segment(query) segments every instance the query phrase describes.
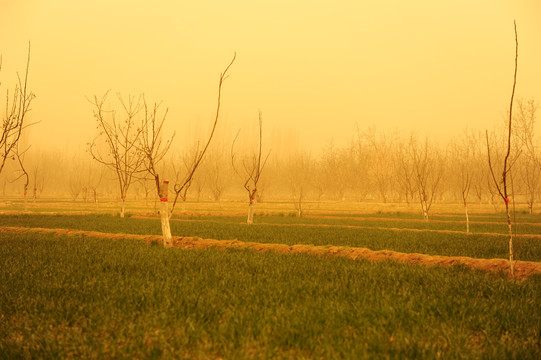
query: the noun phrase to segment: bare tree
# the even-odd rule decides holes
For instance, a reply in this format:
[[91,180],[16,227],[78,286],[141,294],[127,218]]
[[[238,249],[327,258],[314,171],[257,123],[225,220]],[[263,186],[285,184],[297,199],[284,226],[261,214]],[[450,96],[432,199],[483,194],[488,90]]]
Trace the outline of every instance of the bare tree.
[[195,191],[195,198],[197,202],[201,202],[201,197],[205,188],[207,184],[206,180],[207,180],[205,175],[198,172],[196,176],[195,175],[192,184]]
[[161,202],[160,213],[160,218],[162,227],[163,243],[166,248],[172,246],[172,239],[170,227],[170,218],[178,198],[181,194],[185,195],[192,182],[195,172],[201,163],[215,132],[219,117],[220,104],[221,100],[221,90],[223,82],[228,77],[227,72],[236,58],[236,54],[224,71],[220,74],[218,92],[218,101],[215,119],[212,130],[205,146],[200,150],[197,148],[188,171],[183,181],[174,185],[175,197],[170,213],[168,207],[168,180],[160,180],[160,176],[158,172],[158,164],[163,160],[171,145],[174,135],[168,140],[163,143],[162,136],[163,125],[167,114],[167,110],[159,119],[157,103],[150,112],[145,103],[145,114],[141,128],[142,133],[141,140],[139,147],[145,155],[145,161],[144,165],[147,172],[155,179],[156,189]]
[[331,144],[328,149],[325,150],[320,159],[316,160],[314,167],[314,187],[316,194],[315,196],[318,203],[318,207],[320,207],[320,204],[323,197],[330,192],[333,184],[334,170],[331,165],[334,159],[334,148]]
[[305,153],[299,153],[289,159],[286,165],[284,173],[288,182],[289,188],[294,206],[296,211],[297,217],[302,218],[304,211],[303,203],[306,199],[310,187],[313,180],[312,176],[313,170],[313,161],[310,155]]
[[32,161],[30,167],[30,171],[33,185],[32,186],[32,197],[34,201],[42,194],[49,179],[51,171],[50,164],[51,158],[47,152],[37,150],[32,151]]
[[154,180],[158,196],[160,200],[160,216],[164,246],[168,247],[172,246],[168,204],[168,180],[161,181],[158,169],[158,164],[162,161],[169,150],[175,135],[174,133],[170,138],[164,142],[162,136],[163,125],[168,111],[166,110],[163,114],[159,115],[159,104],[155,103],[152,109],[149,109],[144,99],[144,117],[141,126],[141,136],[139,146],[144,155],[144,165],[145,169]]
[[390,161],[391,157],[391,151],[394,139],[377,132],[375,127],[372,127],[365,132],[359,137],[359,141],[363,140],[370,146],[370,154],[367,158],[370,160],[369,173],[373,181],[381,199],[385,204],[388,200],[388,193],[390,189],[392,176],[391,173]]
[[368,146],[362,140],[359,131],[357,127],[357,140],[352,142],[350,149],[354,156],[350,164],[353,164],[353,171],[349,174],[349,178],[355,193],[356,193],[359,201],[365,200],[370,190],[370,178],[367,176],[370,165],[369,152]]
[[427,138],[421,145],[412,135],[409,144],[409,150],[413,169],[414,181],[419,199],[424,219],[428,221],[429,217],[429,213],[434,200],[441,179],[443,175],[443,160],[435,147],[430,145]]
[[262,160],[262,114],[259,110],[259,141],[258,152],[253,154],[250,159],[242,159],[242,175],[235,163],[235,154],[234,150],[235,142],[240,132],[236,136],[232,144],[231,155],[231,159],[233,168],[239,177],[243,178],[244,182],[243,186],[247,193],[249,200],[249,205],[247,221],[248,225],[253,223],[254,209],[254,204],[258,190],[258,186],[262,172],[268,159],[270,153]]
[[82,159],[80,159],[78,155],[73,155],[69,162],[70,170],[67,174],[66,178],[68,190],[69,195],[72,201],[76,201],[81,194],[83,190],[84,165]]
[[412,201],[415,195],[414,178],[414,170],[412,164],[412,160],[409,155],[408,144],[400,140],[397,145],[397,150],[394,154],[394,169],[393,173],[395,177],[395,182],[398,186],[399,191],[408,205],[409,207],[411,199]]
[[14,155],[16,159],[19,166],[19,170],[18,171],[20,175],[12,182],[15,182],[20,179],[24,179],[23,188],[24,209],[26,212],[28,205],[27,198],[28,192],[28,187],[30,182],[30,178],[28,173],[24,164],[24,160],[26,153],[28,149],[21,151],[20,148],[20,140],[16,146],[14,151],[15,155]]
[[[20,151],[19,146],[20,139],[24,129],[33,124],[27,124],[26,119],[27,115],[30,110],[30,106],[35,96],[28,88],[28,79],[30,59],[30,43],[29,43],[26,69],[23,80],[17,73],[18,81],[11,97],[8,89],[6,93],[6,107],[0,130],[0,174],[4,168],[8,158],[17,158],[24,175],[28,176],[20,157],[24,152]],[[2,59],[0,56],[0,71],[2,67]],[[25,185],[28,186],[28,180]]]
[[226,190],[231,184],[232,173],[228,170],[231,170],[227,158],[227,151],[225,148],[219,149],[214,149],[209,149],[207,156],[204,162],[205,164],[201,168],[206,174],[209,190],[214,201],[220,204]]
[[503,160],[503,164],[501,172],[501,178],[497,180],[491,158],[491,152],[488,131],[486,131],[486,139],[488,158],[488,163],[493,181],[498,193],[504,202],[506,211],[509,240],[509,259],[511,275],[514,277],[514,256],[513,239],[512,224],[509,205],[510,202],[508,188],[508,179],[513,163],[511,155],[512,141],[512,129],[513,107],[517,76],[518,58],[518,40],[516,22],[514,22],[515,42],[515,62],[513,82],[509,110],[507,138],[507,149]]
[[174,185],[175,197],[171,210],[171,214],[173,212],[179,196],[186,197],[186,194],[193,181],[194,175],[204,158],[215,132],[219,117],[221,102],[221,92],[223,83],[228,77],[227,73],[234,62],[236,58],[236,52],[232,59],[225,69],[220,75],[219,80],[216,112],[214,122],[209,137],[206,142],[204,147],[200,148],[198,143],[193,157],[189,163],[190,164],[183,180]]
[[479,204],[481,204],[487,191],[487,178],[490,182],[488,168],[486,165],[486,157],[484,147],[484,134],[481,132],[469,133],[470,149],[472,156],[470,168],[472,175],[471,188]]
[[479,156],[478,147],[476,143],[478,139],[477,134],[466,130],[462,136],[451,144],[450,158],[448,164],[448,170],[449,174],[448,179],[453,182],[454,194],[458,194],[463,205],[466,219],[466,232],[469,233],[470,226],[469,219],[469,196],[473,183],[482,183],[478,166],[486,167],[483,164],[477,164]]
[[[183,153],[181,161],[178,159],[171,159],[171,165],[175,179],[174,183],[176,187],[183,179],[183,174],[188,173],[190,164],[189,161],[193,158],[193,154],[192,154],[187,151]],[[179,196],[182,201],[182,210],[185,211],[185,203],[187,199],[187,193],[192,184],[196,181],[197,177],[194,177],[190,185],[186,187],[186,191],[180,194]],[[182,162],[182,166],[178,165]]]
[[[106,172],[107,168],[95,162],[87,162],[84,166],[82,182],[82,189],[83,201],[92,201],[98,207],[98,189],[102,183]],[[93,161],[89,159],[88,161]]]
[[537,197],[541,189],[541,169],[535,161],[529,156],[524,156],[518,164],[518,168],[517,169],[519,174],[527,204],[530,214],[533,214],[536,201],[536,197]]
[[137,146],[140,141],[142,130],[137,121],[137,117],[146,104],[142,95],[137,98],[129,96],[126,103],[121,95],[117,94],[122,110],[123,119],[117,119],[117,111],[104,109],[108,94],[107,91],[100,100],[96,95],[91,102],[94,106],[94,116],[97,126],[98,134],[88,146],[88,151],[94,160],[111,169],[115,174],[118,183],[121,201],[120,217],[123,218],[125,213],[125,201],[127,193],[137,174],[145,170],[144,165],[145,155]]
[[346,191],[349,190],[362,193],[363,188],[362,184],[364,176],[360,176],[362,167],[361,158],[357,157],[355,144],[344,148],[336,148],[331,144],[322,155],[320,160],[314,160],[313,177],[313,186],[316,191],[316,198],[318,201],[318,205],[323,194],[331,192],[335,198],[341,201],[345,199]]
[[535,138],[535,130],[536,115],[538,108],[538,104],[532,99],[525,102],[521,99],[517,100],[518,112],[516,118],[519,135],[517,141],[521,141],[524,145],[526,149],[526,155],[520,165],[520,173],[525,188],[529,210],[531,215],[533,212],[536,194],[539,190],[539,180],[541,173],[541,156]]

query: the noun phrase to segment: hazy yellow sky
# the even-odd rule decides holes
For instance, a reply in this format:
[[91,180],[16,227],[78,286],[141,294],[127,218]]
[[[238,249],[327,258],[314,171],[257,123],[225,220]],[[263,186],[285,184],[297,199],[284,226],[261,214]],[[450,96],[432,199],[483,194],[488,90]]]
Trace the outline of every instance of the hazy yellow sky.
[[236,50],[237,60],[224,87],[223,108],[224,127],[237,128],[255,124],[259,108],[263,112],[267,131],[297,132],[302,143],[309,147],[321,147],[333,138],[336,144],[346,142],[358,122],[362,128],[374,125],[383,130],[414,131],[436,137],[458,134],[467,127],[482,130],[500,121],[507,108],[511,89],[514,54],[513,19],[517,21],[520,45],[519,56],[518,96],[541,100],[541,0],[411,0],[344,0],[322,1],[314,0],[146,1],[0,0],[0,52],[3,56],[2,92],[13,85],[15,71],[23,71],[28,41],[32,43],[30,85],[37,96],[32,111],[32,119],[42,121],[31,131],[31,142],[44,145],[81,146],[92,139],[94,132],[92,108],[85,98],[108,91],[136,94],[144,92],[149,100],[162,100],[170,109],[168,123],[179,133],[178,140],[208,127],[214,112],[218,76]]

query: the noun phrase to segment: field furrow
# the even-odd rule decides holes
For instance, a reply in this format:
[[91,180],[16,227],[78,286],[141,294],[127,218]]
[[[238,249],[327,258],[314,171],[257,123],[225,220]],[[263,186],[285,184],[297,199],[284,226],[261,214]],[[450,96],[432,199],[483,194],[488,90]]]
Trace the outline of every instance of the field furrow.
[[[471,268],[485,271],[509,273],[509,261],[504,259],[482,259],[467,257],[458,257],[412,253],[404,253],[388,250],[373,251],[367,248],[336,246],[322,246],[298,244],[294,245],[247,242],[232,240],[203,239],[196,237],[173,237],[173,247],[203,249],[209,248],[224,249],[233,248],[247,249],[260,252],[272,251],[286,254],[305,253],[322,256],[340,256],[352,259],[363,259],[371,261],[383,261],[388,260],[402,263],[429,266],[450,266],[461,265]],[[6,233],[28,233],[53,234],[60,236],[92,237],[97,238],[142,240],[146,242],[161,242],[161,236],[155,235],[126,234],[118,233],[108,233],[68,229],[33,228],[21,227],[1,227],[0,231]],[[515,278],[524,279],[534,274],[541,274],[541,262],[521,261],[515,261]]]

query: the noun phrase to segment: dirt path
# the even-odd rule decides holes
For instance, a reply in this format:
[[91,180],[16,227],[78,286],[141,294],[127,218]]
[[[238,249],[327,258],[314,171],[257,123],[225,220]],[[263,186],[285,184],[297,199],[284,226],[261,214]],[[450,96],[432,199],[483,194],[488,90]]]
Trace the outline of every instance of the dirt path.
[[[195,237],[173,237],[173,247],[189,249],[205,249],[209,248],[222,249],[232,248],[245,249],[261,252],[272,251],[285,254],[304,253],[322,256],[341,256],[353,259],[364,259],[372,261],[380,261],[389,260],[407,264],[413,264],[427,266],[444,266],[463,265],[475,269],[491,272],[500,272],[509,273],[509,262],[504,259],[482,259],[466,257],[456,257],[410,253],[403,253],[387,250],[375,251],[365,248],[334,246],[293,245],[247,242],[232,240],[203,239]],[[148,243],[155,241],[161,242],[161,235],[146,235],[103,233],[99,232],[65,229],[31,228],[19,227],[0,227],[0,232],[9,233],[24,233],[53,234],[59,236],[91,237],[111,239],[127,239],[142,240]],[[534,274],[541,274],[541,262],[515,261],[515,274],[517,279],[522,280]]]

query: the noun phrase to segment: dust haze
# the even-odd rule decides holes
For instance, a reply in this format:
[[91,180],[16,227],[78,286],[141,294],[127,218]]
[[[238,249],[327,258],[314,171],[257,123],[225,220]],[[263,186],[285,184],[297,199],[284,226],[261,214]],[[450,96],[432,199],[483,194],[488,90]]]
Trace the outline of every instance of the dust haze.
[[[36,97],[28,118],[37,124],[26,129],[22,140],[33,196],[61,196],[92,201],[100,197],[115,197],[115,177],[90,158],[87,145],[98,135],[90,99],[110,91],[111,97],[142,94],[168,111],[163,134],[176,136],[161,169],[174,182],[188,152],[209,135],[216,105],[217,81],[224,65],[236,51],[237,60],[223,89],[222,107],[216,135],[189,191],[189,199],[216,201],[243,196],[242,180],[231,166],[231,145],[238,132],[237,152],[248,159],[257,148],[258,112],[263,114],[263,150],[269,157],[260,184],[260,198],[307,198],[313,200],[339,200],[412,201],[412,195],[400,172],[404,164],[411,166],[414,150],[428,149],[438,182],[435,199],[460,201],[460,181],[452,176],[462,165],[456,160],[470,150],[468,166],[479,166],[479,189],[475,190],[475,201],[489,202],[494,196],[487,181],[484,130],[489,129],[496,152],[508,106],[514,55],[513,20],[517,20],[520,48],[517,95],[524,105],[533,100],[533,117],[541,92],[541,5],[535,1],[456,1],[449,5],[427,1],[387,1],[375,3],[307,1],[294,2],[206,1],[197,3],[101,1],[82,4],[58,0],[46,2],[9,2],[1,5],[0,20],[1,90],[10,89],[24,69],[29,40],[31,44],[30,87]],[[1,175],[0,191],[5,196],[21,195],[22,189],[16,164],[12,162]],[[129,190],[130,197],[150,196],[142,179]],[[524,157],[521,167],[523,179],[533,176]],[[525,179],[519,194],[525,199],[532,194]],[[538,122],[534,122],[534,138],[539,132]]]

